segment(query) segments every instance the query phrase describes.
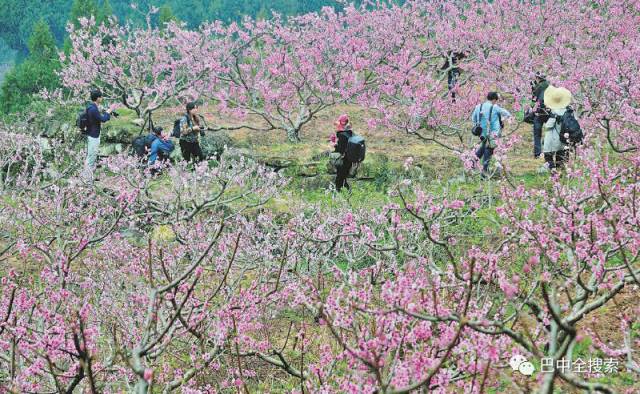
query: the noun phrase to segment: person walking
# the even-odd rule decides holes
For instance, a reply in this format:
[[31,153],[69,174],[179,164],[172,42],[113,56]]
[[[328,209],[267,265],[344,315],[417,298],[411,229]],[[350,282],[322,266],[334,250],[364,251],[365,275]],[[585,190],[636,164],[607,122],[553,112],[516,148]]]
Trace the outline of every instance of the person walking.
[[567,145],[563,143],[560,137],[561,125],[560,118],[567,112],[572,101],[572,95],[570,91],[561,87],[556,87],[549,85],[544,94],[544,105],[550,110],[549,118],[544,125],[544,132],[545,130],[543,149],[546,166],[552,172],[562,168],[568,157],[569,150]]
[[335,186],[337,191],[340,191],[344,186],[350,191],[350,186],[347,181],[352,164],[347,157],[346,152],[347,152],[348,142],[349,138],[353,136],[353,133],[349,119],[347,114],[340,115],[335,124],[336,128],[335,148],[335,152],[340,154],[340,156],[336,162],[336,175]]
[[199,162],[205,159],[199,141],[199,136],[204,134],[203,133],[204,128],[197,113],[198,112],[198,108],[195,102],[189,102],[186,106],[186,113],[182,118],[180,122],[181,133],[179,142],[183,158],[187,161]]
[[544,103],[544,95],[546,90],[550,84],[543,73],[539,72],[536,72],[534,81],[531,82],[533,107],[529,110],[533,111],[533,130],[534,152],[534,158],[539,158],[542,154],[542,136],[543,126],[549,118],[548,110]]
[[87,108],[87,128],[86,132],[87,138],[87,155],[85,160],[84,173],[84,178],[87,183],[93,184],[95,171],[99,152],[101,127],[102,123],[109,121],[113,112],[112,108],[100,111],[99,106],[102,102],[103,96],[101,91],[97,89],[90,92],[90,103]]
[[482,132],[480,136],[481,144],[475,153],[477,158],[482,161],[482,178],[488,177],[488,169],[491,158],[497,145],[497,141],[501,136],[503,124],[502,118],[506,118],[510,121],[512,117],[511,113],[497,104],[500,99],[500,95],[496,92],[492,92],[487,93],[487,101],[475,107],[471,117],[472,123],[482,126]]

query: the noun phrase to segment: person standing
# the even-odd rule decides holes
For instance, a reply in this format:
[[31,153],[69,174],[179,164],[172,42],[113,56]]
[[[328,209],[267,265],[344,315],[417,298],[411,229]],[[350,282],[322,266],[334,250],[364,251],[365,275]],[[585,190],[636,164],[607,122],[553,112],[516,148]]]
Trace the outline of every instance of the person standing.
[[94,180],[94,174],[96,167],[99,151],[101,127],[102,123],[109,121],[113,112],[111,108],[107,111],[101,110],[99,108],[103,98],[102,92],[97,89],[90,92],[90,103],[87,108],[87,154],[85,162],[84,177],[87,182],[93,184]]
[[352,164],[346,156],[349,138],[353,136],[353,133],[349,119],[347,114],[340,115],[335,124],[336,128],[335,151],[340,154],[340,159],[338,159],[336,166],[336,175],[335,186],[337,191],[340,191],[344,186],[350,191],[350,186],[347,181]]
[[476,106],[471,117],[473,123],[482,126],[482,132],[480,137],[481,141],[481,145],[476,152],[476,157],[482,161],[482,178],[487,177],[489,164],[498,140],[501,136],[502,127],[502,118],[512,119],[511,113],[497,104],[500,99],[500,95],[496,92],[489,92],[487,95],[487,101]]
[[458,62],[466,57],[466,54],[462,52],[457,52],[449,51],[445,57],[445,63],[440,69],[447,72],[447,79],[448,89],[451,94],[452,100],[454,103],[456,95],[455,90],[461,71],[458,66]]
[[199,140],[199,136],[203,134],[204,128],[197,113],[198,112],[198,108],[195,102],[189,102],[186,106],[186,113],[183,117],[180,122],[181,133],[179,142],[183,158],[187,161],[191,161],[198,162],[204,160],[205,158],[200,146]]
[[572,95],[570,91],[561,87],[556,87],[549,85],[544,94],[544,105],[549,109],[550,113],[549,118],[544,125],[545,132],[543,149],[545,162],[548,169],[552,171],[562,168],[568,157],[569,151],[567,145],[562,142],[560,137],[561,127],[559,120],[567,111],[572,101]]
[[536,72],[534,81],[531,82],[532,92],[532,99],[535,107],[531,109],[533,112],[533,129],[534,151],[534,158],[540,157],[542,153],[542,134],[543,126],[549,118],[549,114],[544,102],[544,94],[549,85],[545,75],[540,72]]

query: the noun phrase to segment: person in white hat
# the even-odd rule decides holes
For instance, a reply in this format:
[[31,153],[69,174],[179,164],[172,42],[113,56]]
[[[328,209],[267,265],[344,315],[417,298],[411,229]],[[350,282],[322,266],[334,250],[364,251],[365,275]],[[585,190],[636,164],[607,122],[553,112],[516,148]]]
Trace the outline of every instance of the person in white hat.
[[543,149],[546,166],[549,170],[553,170],[561,168],[566,160],[569,152],[566,145],[560,141],[560,126],[558,119],[564,115],[572,101],[572,95],[570,91],[564,88],[551,85],[544,91],[544,104],[550,111],[550,116],[544,126],[545,133],[544,138]]

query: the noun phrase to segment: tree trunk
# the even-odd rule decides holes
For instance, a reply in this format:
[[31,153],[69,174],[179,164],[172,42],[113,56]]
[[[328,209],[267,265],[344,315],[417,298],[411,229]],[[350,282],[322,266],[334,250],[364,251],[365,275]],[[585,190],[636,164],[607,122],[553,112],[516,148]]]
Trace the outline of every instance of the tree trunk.
[[301,140],[299,134],[299,129],[289,128],[286,130],[287,134],[287,138],[289,142],[293,143],[297,143],[301,142]]

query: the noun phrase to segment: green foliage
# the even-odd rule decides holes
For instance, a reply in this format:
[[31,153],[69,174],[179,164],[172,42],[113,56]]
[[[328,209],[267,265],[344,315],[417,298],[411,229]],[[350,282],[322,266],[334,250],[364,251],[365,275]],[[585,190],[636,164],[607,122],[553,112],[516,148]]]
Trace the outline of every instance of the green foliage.
[[98,14],[98,21],[102,21],[103,22],[107,20],[110,17],[114,15],[114,12],[109,0],[104,0]]
[[0,109],[4,114],[16,112],[25,107],[34,100],[33,96],[45,88],[50,90],[59,86],[59,79],[56,73],[60,68],[55,40],[46,21],[42,18],[34,27],[28,45],[31,53],[26,60],[7,73],[0,90]]
[[178,22],[178,19],[173,12],[173,11],[170,5],[166,4],[164,4],[160,9],[158,14],[159,22],[160,26],[163,26],[171,22]]
[[28,41],[34,25],[39,19],[44,19],[50,27],[56,42],[61,42],[66,35],[65,28],[69,13],[71,4],[71,0],[48,0],[44,2],[29,0],[0,0],[0,39],[4,39],[11,48],[17,50],[23,59],[28,55]]
[[[145,23],[139,12],[132,9],[130,0],[48,0],[43,8],[43,3],[30,0],[0,0],[0,37],[12,48],[19,51],[24,58],[28,53],[28,38],[34,23],[42,18],[48,23],[58,44],[62,44],[66,36],[66,23],[70,22],[78,26],[78,18],[94,15],[98,22],[104,22],[109,16],[114,15],[122,21],[127,20],[134,23]],[[169,20],[178,20],[186,22],[190,27],[195,27],[206,21],[221,20],[228,22],[241,20],[244,16],[264,18],[271,17],[271,10],[282,15],[291,15],[321,10],[323,6],[342,7],[338,0],[149,0],[142,2],[137,2],[144,13],[151,6],[160,7],[160,12],[154,20],[160,25]]]
[[28,44],[30,55],[29,59],[38,63],[46,62],[51,60],[57,58],[57,50],[55,40],[49,27],[45,20],[43,18],[34,25],[32,36],[29,39]]
[[73,24],[76,28],[80,27],[79,19],[84,18],[89,18],[93,15],[97,19],[99,15],[98,6],[95,0],[74,0],[74,1],[71,7],[71,11],[69,19],[69,22]]

